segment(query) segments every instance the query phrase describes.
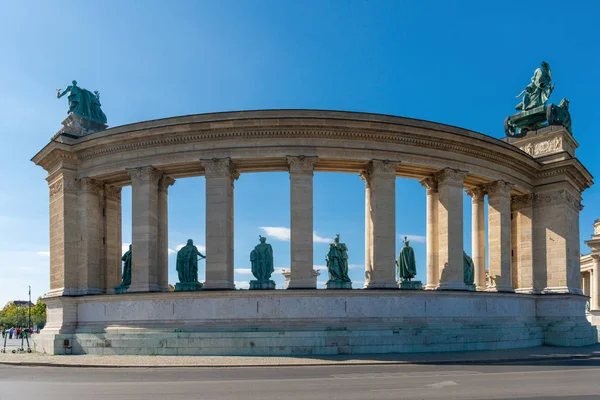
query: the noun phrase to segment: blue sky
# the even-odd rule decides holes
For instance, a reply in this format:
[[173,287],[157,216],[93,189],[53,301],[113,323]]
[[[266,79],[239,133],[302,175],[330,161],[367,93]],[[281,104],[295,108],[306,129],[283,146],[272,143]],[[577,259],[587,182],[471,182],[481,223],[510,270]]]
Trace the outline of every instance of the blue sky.
[[[571,101],[574,135],[581,146],[576,153],[593,175],[599,175],[598,105],[600,58],[599,3],[591,1],[502,2],[354,1],[143,1],[24,1],[3,3],[0,30],[0,170],[4,172],[0,198],[0,303],[26,296],[28,283],[32,285],[34,298],[48,290],[48,191],[43,170],[28,161],[60,127],[67,111],[66,99],[55,99],[55,90],[76,79],[83,88],[100,91],[109,126],[172,116],[228,110],[274,108],[319,108],[383,113],[436,121],[468,128],[495,137],[503,137],[503,118],[512,113],[519,94],[542,59],[551,63],[556,88],[550,101],[557,102],[564,96]],[[276,268],[289,268],[289,241],[285,240],[285,228],[289,228],[289,178],[285,173],[244,174],[236,183],[235,212],[236,280],[241,288],[250,280],[248,255],[259,235],[266,233],[274,247]],[[315,265],[323,265],[329,239],[338,232],[350,248],[351,277],[359,287],[364,279],[364,183],[354,174],[316,173],[315,178]],[[174,250],[189,237],[204,245],[204,178],[180,179],[170,190],[170,248]],[[397,233],[412,235],[417,257],[419,279],[425,280],[425,192],[416,181],[397,179]],[[592,222],[600,216],[600,189],[593,187],[584,193],[585,208],[581,215],[581,240],[589,239]],[[130,241],[131,190],[125,188],[123,198],[124,244]],[[465,249],[470,252],[470,203],[465,200]],[[174,265],[170,264],[170,282],[175,283]],[[280,287],[283,281],[277,270],[274,276]]]

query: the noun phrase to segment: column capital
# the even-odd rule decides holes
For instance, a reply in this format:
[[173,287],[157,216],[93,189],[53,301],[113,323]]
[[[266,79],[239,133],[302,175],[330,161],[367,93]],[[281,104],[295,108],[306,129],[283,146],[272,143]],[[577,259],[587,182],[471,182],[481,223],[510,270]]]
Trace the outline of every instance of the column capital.
[[82,178],[77,180],[79,192],[84,193],[96,194],[98,195],[102,193],[103,189],[103,184],[95,180],[96,179],[85,177],[87,178]]
[[200,160],[202,165],[205,170],[205,176],[216,177],[226,177],[235,180],[239,178],[239,172],[235,168],[231,159],[232,158],[223,158],[221,159],[215,158],[208,160]]
[[117,201],[121,201],[121,195],[122,189],[121,187],[105,184],[104,187],[104,193],[106,198],[112,200]]
[[169,187],[170,186],[171,186],[175,183],[175,179],[169,176],[165,175],[163,175],[160,179],[158,185],[159,190],[162,191],[167,192]]
[[486,194],[486,190],[481,186],[480,186],[472,188],[466,190],[466,194],[471,197],[472,197],[472,201],[473,203],[483,201]]
[[157,185],[159,180],[162,176],[162,172],[155,168],[151,166],[146,166],[144,167],[132,168],[128,168],[127,171],[129,174],[132,181],[140,183],[147,182],[151,182]]
[[594,261],[596,263],[600,262],[600,253],[596,254],[593,253],[589,255],[591,256],[591,257]]
[[438,183],[438,186],[446,184],[449,185],[456,185],[461,186],[464,184],[464,180],[469,173],[458,169],[446,168],[442,170],[435,173],[434,175]]
[[378,175],[382,174],[393,175],[395,176],[397,171],[396,171],[400,163],[399,161],[381,160],[372,160],[367,168],[368,173],[371,178],[374,175]]
[[287,156],[286,159],[289,166],[289,171],[292,172],[308,173],[312,174],[314,170],[314,167],[318,160],[318,157],[312,156],[309,157],[301,155],[302,156]]
[[437,178],[433,175],[432,175],[425,178],[420,181],[421,186],[425,187],[427,190],[427,194],[437,193],[438,191],[438,182]]
[[484,185],[486,191],[488,195],[510,195],[514,185],[505,181],[499,180]]
[[49,182],[49,186],[50,196],[51,197],[62,192],[68,193],[77,194],[79,190],[79,183],[75,175],[69,174],[63,174],[61,178]]
[[530,207],[532,206],[534,199],[534,195],[531,193],[528,194],[515,196],[511,196],[511,207],[512,211],[517,211],[523,208]]

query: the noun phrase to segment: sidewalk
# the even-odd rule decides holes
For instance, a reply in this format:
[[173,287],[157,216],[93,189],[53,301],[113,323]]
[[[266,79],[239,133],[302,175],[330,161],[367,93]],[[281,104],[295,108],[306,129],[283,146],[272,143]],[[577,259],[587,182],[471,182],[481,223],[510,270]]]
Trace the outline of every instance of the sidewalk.
[[600,357],[600,343],[591,346],[581,347],[541,347],[506,350],[465,352],[396,354],[354,355],[295,357],[229,356],[118,356],[80,355],[60,356],[20,353],[14,354],[7,348],[7,354],[0,353],[0,364],[11,365],[72,367],[133,368],[204,367],[253,367],[306,366],[392,364],[489,364],[518,361],[535,363],[539,361],[550,360],[584,359],[594,357]]

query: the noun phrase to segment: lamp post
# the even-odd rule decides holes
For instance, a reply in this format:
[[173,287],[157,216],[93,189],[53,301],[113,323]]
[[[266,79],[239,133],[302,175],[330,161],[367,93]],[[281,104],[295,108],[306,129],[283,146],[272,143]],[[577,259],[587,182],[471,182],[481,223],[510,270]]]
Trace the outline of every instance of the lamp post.
[[29,293],[28,310],[28,329],[30,332],[31,326],[31,286],[29,286]]

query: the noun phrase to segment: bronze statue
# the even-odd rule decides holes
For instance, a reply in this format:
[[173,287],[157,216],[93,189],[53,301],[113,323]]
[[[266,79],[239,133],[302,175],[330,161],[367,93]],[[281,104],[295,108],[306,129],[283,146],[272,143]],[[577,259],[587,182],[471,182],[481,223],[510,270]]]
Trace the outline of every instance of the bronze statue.
[[183,291],[198,290],[202,287],[198,280],[198,260],[207,258],[203,254],[199,252],[192,239],[188,239],[186,246],[182,247],[177,253],[176,268],[180,282],[176,284],[175,291]]
[[131,268],[132,262],[132,246],[130,243],[128,251],[126,251],[122,257],[123,265],[122,280],[120,285],[115,288],[115,294],[121,294],[127,292],[131,284],[132,272]]
[[250,282],[250,289],[275,289],[275,283],[270,279],[273,272],[274,272],[273,255],[272,245],[266,243],[266,237],[259,235],[259,239],[260,243],[250,252],[251,270],[256,279]]

